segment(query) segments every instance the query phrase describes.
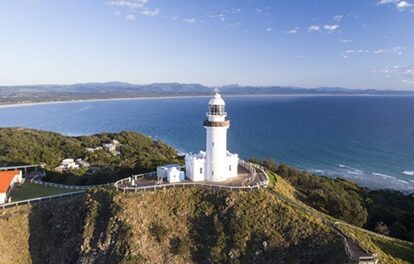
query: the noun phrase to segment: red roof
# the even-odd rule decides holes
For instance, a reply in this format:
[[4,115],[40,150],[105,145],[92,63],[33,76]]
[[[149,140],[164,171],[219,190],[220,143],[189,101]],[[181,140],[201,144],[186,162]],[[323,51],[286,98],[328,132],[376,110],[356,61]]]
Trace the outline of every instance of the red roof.
[[12,171],[0,171],[0,193],[4,193],[7,192],[8,189],[15,176],[20,174],[20,172],[19,170],[16,170]]

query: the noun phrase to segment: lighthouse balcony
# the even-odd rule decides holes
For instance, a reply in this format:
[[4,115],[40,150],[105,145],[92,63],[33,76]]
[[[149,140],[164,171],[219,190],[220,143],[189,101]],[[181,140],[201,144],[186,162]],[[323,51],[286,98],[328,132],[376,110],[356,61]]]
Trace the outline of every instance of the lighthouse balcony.
[[222,116],[227,117],[227,112],[206,112],[206,115],[207,117],[212,116]]
[[218,121],[214,121],[204,120],[203,125],[206,127],[229,127],[230,125],[230,120]]

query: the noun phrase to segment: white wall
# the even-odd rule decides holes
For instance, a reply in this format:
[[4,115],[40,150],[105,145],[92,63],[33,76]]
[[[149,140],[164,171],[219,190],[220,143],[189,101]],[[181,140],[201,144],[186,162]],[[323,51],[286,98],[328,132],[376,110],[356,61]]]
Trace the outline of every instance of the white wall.
[[0,193],[0,204],[3,204],[7,202],[7,198],[6,193]]
[[227,178],[226,162],[227,144],[227,131],[228,127],[205,127],[206,129],[206,179],[210,181],[221,181]]
[[205,158],[200,158],[196,156],[198,155],[190,156],[192,155],[187,155],[185,160],[186,170],[186,177],[193,181],[204,181],[205,179],[204,174],[205,176]]

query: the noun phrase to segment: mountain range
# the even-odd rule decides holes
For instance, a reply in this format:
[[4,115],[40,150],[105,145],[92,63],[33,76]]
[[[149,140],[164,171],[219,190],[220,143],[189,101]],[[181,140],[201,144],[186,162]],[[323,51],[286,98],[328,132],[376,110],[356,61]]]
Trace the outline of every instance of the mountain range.
[[[82,83],[66,85],[32,85],[10,86],[0,86],[0,104],[19,103],[25,103],[74,100],[98,99],[121,98],[148,97],[183,96],[195,96],[210,95],[213,91],[215,87],[210,87],[199,84],[165,83],[155,83],[143,85],[126,83],[127,82],[105,82],[103,83]],[[297,95],[301,94],[310,95],[414,95],[414,91],[383,90],[369,89],[351,89],[339,87],[326,87],[310,88],[275,86],[240,86],[237,84],[218,86],[221,93],[227,95]]]

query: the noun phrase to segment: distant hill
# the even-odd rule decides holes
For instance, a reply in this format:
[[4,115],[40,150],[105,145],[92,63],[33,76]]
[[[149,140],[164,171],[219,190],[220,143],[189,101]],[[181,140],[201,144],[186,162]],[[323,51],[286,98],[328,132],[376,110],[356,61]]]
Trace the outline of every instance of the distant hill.
[[[96,99],[123,98],[146,97],[187,96],[210,95],[213,91],[213,87],[209,87],[198,84],[164,83],[156,83],[144,85],[140,85],[121,82],[106,82],[104,83],[83,83],[67,85],[34,85],[12,86],[0,86],[0,104],[57,101],[75,100]],[[241,86],[234,84],[220,87],[221,94],[231,95],[241,95],[294,94],[315,94],[358,95],[364,94],[373,95],[389,95],[410,94],[414,95],[414,91],[401,91],[385,90],[363,89],[350,89],[338,87],[303,88],[295,87],[271,86],[261,87],[263,86]]]

